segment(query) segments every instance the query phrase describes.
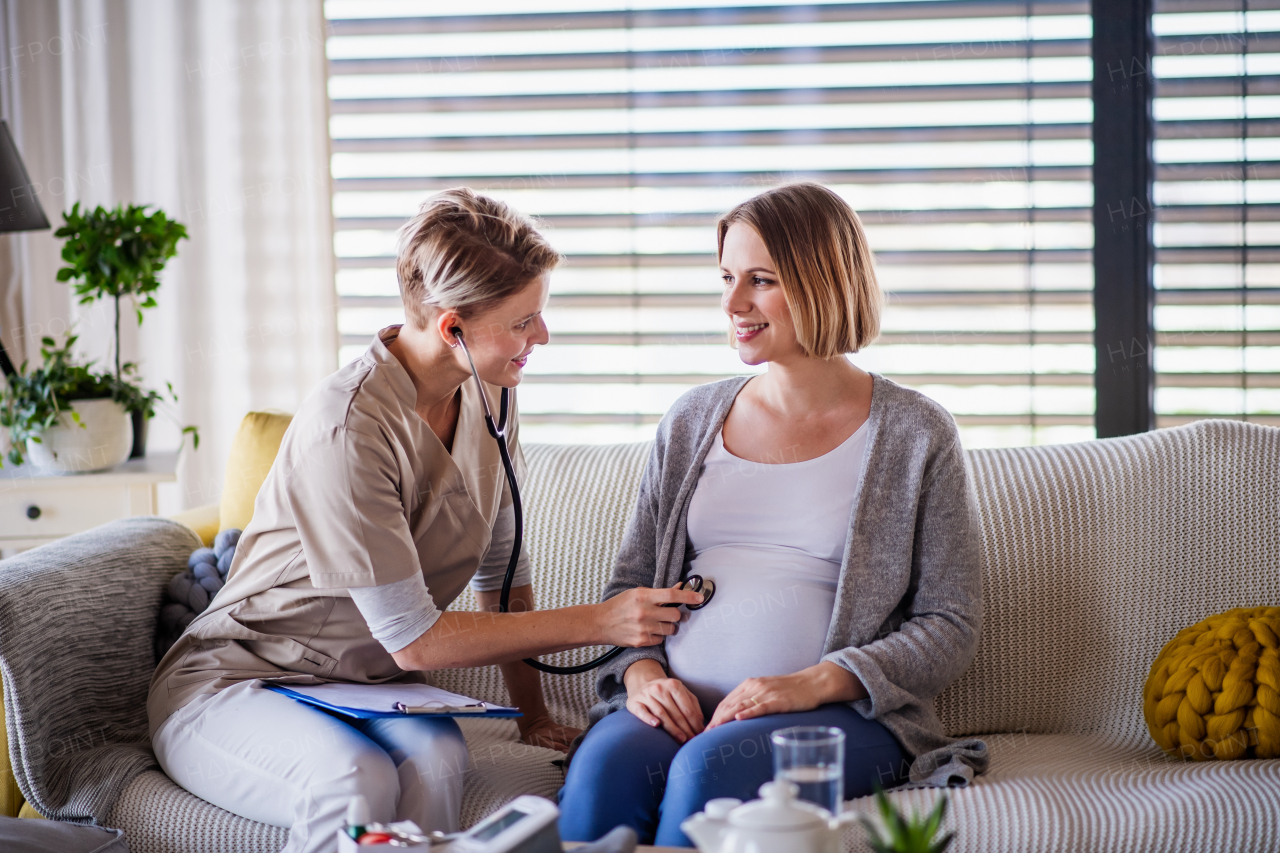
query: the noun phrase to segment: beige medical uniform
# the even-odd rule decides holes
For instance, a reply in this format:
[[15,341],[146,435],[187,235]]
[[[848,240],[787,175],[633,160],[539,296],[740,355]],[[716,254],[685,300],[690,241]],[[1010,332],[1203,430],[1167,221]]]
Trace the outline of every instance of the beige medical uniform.
[[[362,358],[327,378],[303,403],[284,438],[276,460],[256,500],[253,519],[241,537],[227,583],[162,660],[153,678],[148,705],[153,744],[164,769],[188,790],[241,815],[292,828],[288,851],[328,851],[352,793],[365,793],[376,818],[414,818],[426,829],[455,829],[466,756],[460,733],[452,720],[403,719],[357,724],[345,722],[262,688],[260,678],[292,683],[422,681],[425,675],[401,671],[370,630],[347,589],[391,584],[421,572],[435,605],[443,611],[472,579],[486,554],[499,510],[511,503],[496,442],[488,435],[474,381],[462,385],[460,412],[451,454],[415,410],[416,392],[410,376],[386,346],[399,332],[395,326],[382,330]],[[524,474],[513,393],[508,433],[518,476]],[[475,588],[498,589],[501,576],[477,578]],[[500,389],[486,386],[495,416]],[[492,544],[509,552],[511,541]]]

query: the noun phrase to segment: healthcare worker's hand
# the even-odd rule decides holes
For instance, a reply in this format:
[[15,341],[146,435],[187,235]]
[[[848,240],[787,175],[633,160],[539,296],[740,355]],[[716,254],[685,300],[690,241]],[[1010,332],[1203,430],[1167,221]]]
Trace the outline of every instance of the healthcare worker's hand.
[[580,729],[558,724],[548,713],[532,717],[525,716],[517,719],[521,741],[526,744],[544,747],[567,753],[571,743],[581,733]]
[[618,594],[599,605],[599,632],[603,643],[626,647],[640,647],[656,645],[675,632],[682,615],[679,607],[665,605],[678,604],[688,605],[702,603],[704,597],[699,593],[677,587],[661,588],[637,587]]
[[661,727],[681,744],[704,730],[704,718],[698,700],[679,679],[668,677],[660,663],[651,659],[643,659],[630,666],[624,675],[624,682],[628,690],[627,710],[638,719],[650,726]]

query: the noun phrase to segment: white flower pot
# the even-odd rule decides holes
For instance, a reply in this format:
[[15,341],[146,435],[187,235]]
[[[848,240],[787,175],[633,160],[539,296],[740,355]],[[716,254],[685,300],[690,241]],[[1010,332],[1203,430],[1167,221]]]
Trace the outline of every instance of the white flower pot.
[[29,439],[26,444],[28,459],[40,468],[57,473],[77,473],[97,471],[111,468],[126,460],[130,454],[133,440],[131,416],[120,404],[110,399],[75,400],[70,406],[80,417],[79,425],[74,421],[69,411],[62,411],[58,424],[44,432],[39,443]]

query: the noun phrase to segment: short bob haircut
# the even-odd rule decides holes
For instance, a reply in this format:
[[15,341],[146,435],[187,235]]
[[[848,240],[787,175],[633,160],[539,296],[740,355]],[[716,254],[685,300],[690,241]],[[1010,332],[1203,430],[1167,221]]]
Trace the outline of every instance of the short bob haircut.
[[402,227],[398,236],[397,277],[407,319],[420,329],[430,323],[431,307],[456,310],[465,318],[484,312],[556,266],[562,259],[529,219],[504,203],[464,187],[444,190],[425,201],[417,214]]
[[747,200],[719,218],[717,225],[717,259],[722,256],[726,232],[735,223],[747,224],[759,234],[774,263],[802,350],[811,357],[827,359],[861,350],[879,335],[883,295],[875,274],[873,258],[863,227],[855,211],[837,193],[816,183],[804,182],[776,187]]

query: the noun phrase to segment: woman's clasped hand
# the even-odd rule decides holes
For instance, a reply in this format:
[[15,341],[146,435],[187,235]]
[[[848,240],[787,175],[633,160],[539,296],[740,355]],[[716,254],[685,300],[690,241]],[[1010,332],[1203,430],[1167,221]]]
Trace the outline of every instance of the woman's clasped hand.
[[803,670],[792,674],[748,678],[726,696],[717,707],[707,728],[712,728],[734,720],[744,720],[768,715],[812,710],[829,699],[824,697],[818,689],[818,680]]
[[852,678],[835,666],[827,662],[792,674],[747,678],[719,702],[708,722],[705,717],[698,699],[680,679],[670,677],[656,660],[642,660],[631,666],[625,675],[628,694],[626,706],[630,713],[650,726],[660,727],[682,744],[702,732],[735,720],[745,720],[769,715],[813,710],[824,703],[845,698],[828,695],[827,685],[832,682],[842,682],[847,691],[853,694]]

